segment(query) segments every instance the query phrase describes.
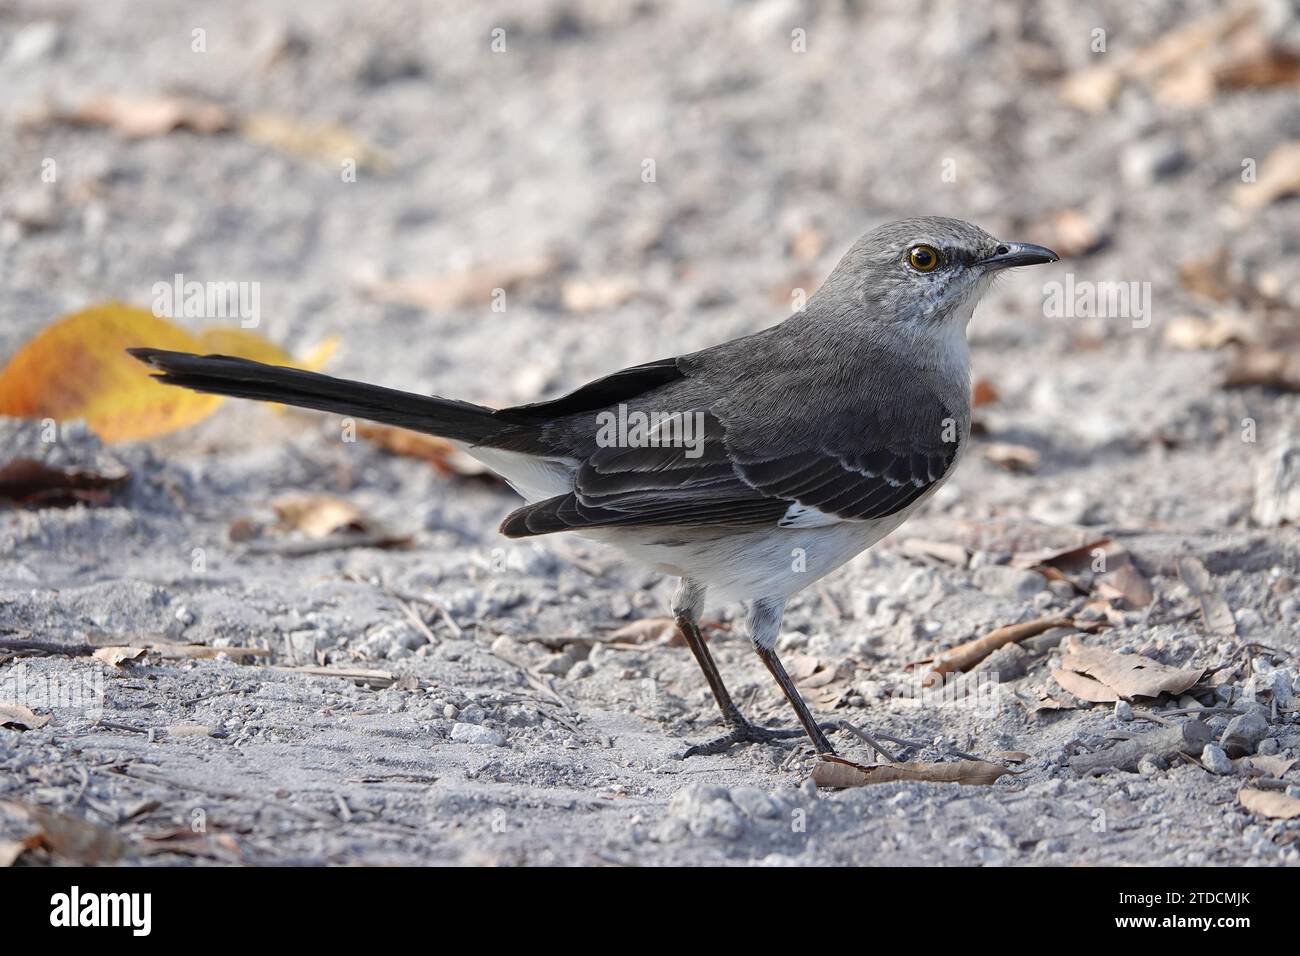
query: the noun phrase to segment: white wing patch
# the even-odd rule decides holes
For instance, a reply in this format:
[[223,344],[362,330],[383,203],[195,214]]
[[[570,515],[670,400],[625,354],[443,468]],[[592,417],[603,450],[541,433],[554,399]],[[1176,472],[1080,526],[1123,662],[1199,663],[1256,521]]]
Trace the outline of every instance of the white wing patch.
[[821,511],[814,507],[793,503],[778,522],[778,528],[812,528],[827,527],[841,523],[844,519],[838,516]]
[[458,441],[452,441],[456,446],[485,465],[506,480],[509,485],[529,503],[571,492],[573,488],[573,479],[578,463],[569,459],[556,459],[544,458],[506,450],[471,445]]

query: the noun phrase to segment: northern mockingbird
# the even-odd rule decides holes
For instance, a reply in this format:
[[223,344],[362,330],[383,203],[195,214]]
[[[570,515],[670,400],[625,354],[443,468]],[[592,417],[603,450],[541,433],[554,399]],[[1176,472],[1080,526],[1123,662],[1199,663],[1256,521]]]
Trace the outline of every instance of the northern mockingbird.
[[270,401],[372,420],[448,438],[502,476],[527,501],[500,525],[511,539],[574,530],[681,579],[672,603],[673,614],[718,703],[728,734],[687,750],[685,755],[719,753],[736,744],[799,736],[801,730],[758,728],[743,716],[729,695],[698,626],[707,596],[747,603],[748,634],[758,655],[776,680],[819,754],[834,752],[774,651],[787,599],[892,532],[948,479],[967,447],[970,428],[970,372],[966,330],[977,302],[1001,269],[1057,261],[1057,254],[1041,246],[997,240],[969,222],[937,217],[902,220],[872,230],[851,247],[804,309],[766,330],[693,353],[626,368],[553,400],[498,410],[229,357],[134,349],[131,354],[159,371],[158,380],[204,392]]

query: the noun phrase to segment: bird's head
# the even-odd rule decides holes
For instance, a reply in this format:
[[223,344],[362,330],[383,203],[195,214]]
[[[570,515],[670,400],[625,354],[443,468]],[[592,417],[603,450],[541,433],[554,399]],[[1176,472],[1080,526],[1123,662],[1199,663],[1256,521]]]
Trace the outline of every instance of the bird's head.
[[817,294],[844,307],[860,309],[868,320],[935,328],[958,325],[964,330],[977,302],[997,274],[1008,268],[1058,261],[1057,254],[1042,246],[996,239],[977,226],[961,220],[942,217],[920,217],[885,224],[864,235],[848,251]]

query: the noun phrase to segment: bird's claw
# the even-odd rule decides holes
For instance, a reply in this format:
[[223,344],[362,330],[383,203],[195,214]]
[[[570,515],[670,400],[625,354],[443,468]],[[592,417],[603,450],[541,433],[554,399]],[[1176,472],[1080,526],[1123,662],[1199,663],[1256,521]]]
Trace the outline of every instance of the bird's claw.
[[734,746],[755,743],[768,743],[786,739],[807,738],[803,728],[765,728],[746,722],[734,726],[727,734],[710,741],[690,746],[683,754],[683,759],[689,757],[721,754]]

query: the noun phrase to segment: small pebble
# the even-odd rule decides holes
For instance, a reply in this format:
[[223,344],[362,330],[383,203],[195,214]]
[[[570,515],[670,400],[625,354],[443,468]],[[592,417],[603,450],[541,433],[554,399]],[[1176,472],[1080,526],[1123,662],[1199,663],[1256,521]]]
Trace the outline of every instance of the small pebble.
[[1114,709],[1114,718],[1118,721],[1123,721],[1125,722],[1133,720],[1133,711],[1131,705],[1126,701],[1120,700],[1115,702]]
[[1253,753],[1259,742],[1263,740],[1268,732],[1268,724],[1260,714],[1252,711],[1233,718],[1228,724],[1220,740],[1220,744],[1227,755],[1235,758]]
[[589,677],[595,673],[595,667],[589,660],[583,660],[574,664],[569,670],[566,675],[566,679],[571,681],[580,680]]
[[477,745],[505,746],[507,742],[505,736],[498,731],[481,725],[462,723],[455,723],[450,737],[453,741]]
[[1201,759],[1203,766],[1212,773],[1220,775],[1230,775],[1233,771],[1232,764],[1224,750],[1216,744],[1208,744],[1203,749]]

